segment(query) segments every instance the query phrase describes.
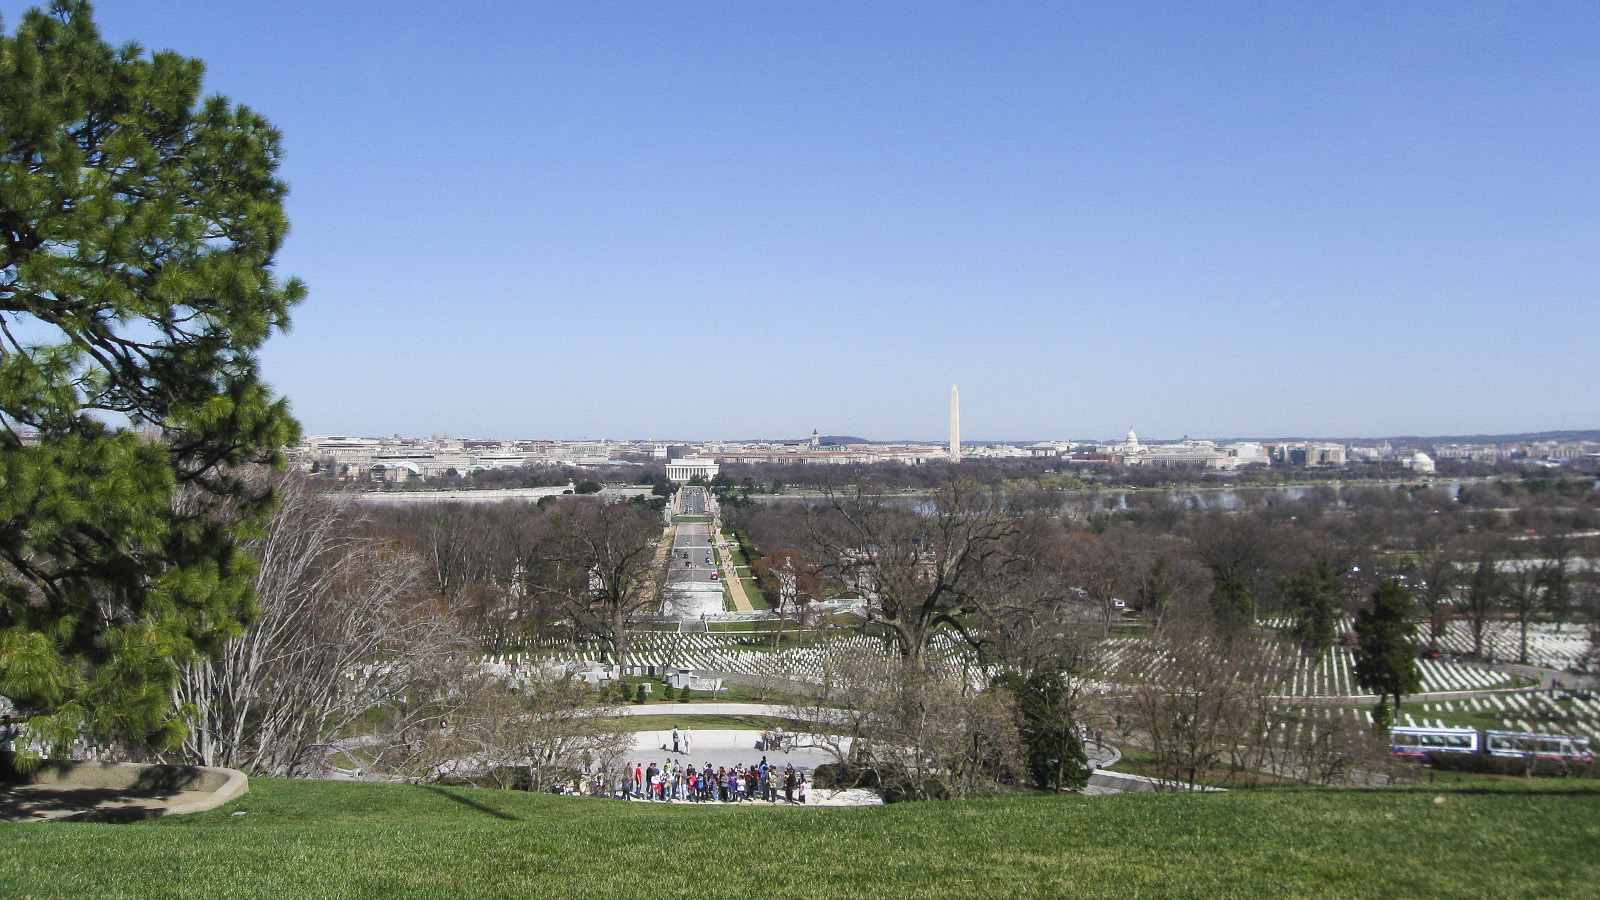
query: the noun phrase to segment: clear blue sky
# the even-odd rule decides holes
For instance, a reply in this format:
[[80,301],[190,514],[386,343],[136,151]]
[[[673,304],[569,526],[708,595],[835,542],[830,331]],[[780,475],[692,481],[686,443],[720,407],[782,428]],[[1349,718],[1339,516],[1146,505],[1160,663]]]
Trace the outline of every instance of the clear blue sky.
[[[968,439],[1111,437],[1133,426],[1150,437],[1428,434],[1600,427],[1600,3],[956,4],[232,3],[102,2],[96,14],[107,39],[178,50],[208,63],[208,88],[263,111],[284,132],[293,229],[280,268],[309,282],[310,298],[263,354],[265,372],[312,433],[729,438],[844,433],[880,438],[943,436],[950,384],[960,384]],[[26,4],[0,0],[8,31]]]

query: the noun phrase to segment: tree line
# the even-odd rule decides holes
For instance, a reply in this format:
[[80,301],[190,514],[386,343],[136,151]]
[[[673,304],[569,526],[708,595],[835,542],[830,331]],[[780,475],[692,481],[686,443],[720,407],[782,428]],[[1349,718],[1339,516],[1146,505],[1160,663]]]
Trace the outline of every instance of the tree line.
[[[1284,678],[1300,659],[1318,660],[1335,641],[1340,621],[1351,620],[1356,679],[1381,700],[1374,712],[1380,727],[1418,685],[1417,653],[1427,641],[1436,641],[1447,619],[1517,624],[1523,635],[1534,618],[1597,623],[1593,537],[1569,531],[1590,521],[1596,500],[1591,486],[1533,487],[1519,483],[1475,485],[1457,495],[1427,487],[1316,489],[1294,496],[1279,493],[1230,510],[1199,508],[1163,495],[1114,509],[1090,508],[1070,513],[1030,492],[1002,492],[961,477],[957,468],[937,487],[910,499],[874,483],[868,470],[843,487],[823,484],[815,497],[736,510],[734,520],[769,559],[812,579],[811,596],[856,598],[861,630],[880,640],[900,675],[887,677],[881,663],[842,661],[839,676],[824,676],[827,698],[813,712],[820,728],[842,707],[861,711],[848,719],[852,763],[918,792],[931,771],[971,771],[960,767],[915,765],[880,752],[885,742],[904,752],[905,736],[874,740],[872,731],[901,721],[927,724],[938,707],[930,683],[963,697],[974,712],[991,700],[1009,704],[1024,725],[1003,740],[991,726],[947,724],[967,739],[951,743],[989,758],[993,783],[1016,777],[1025,758],[1037,784],[1063,759],[1063,722],[1113,729],[1152,749],[1167,778],[1191,782],[1221,767],[1224,777],[1257,778],[1264,771],[1323,781],[1382,766],[1372,733],[1347,719],[1281,702]],[[1124,687],[1108,694],[1084,686],[1109,681]],[[1112,641],[1114,631],[1130,631],[1134,643]],[[976,728],[994,742],[985,756]]]

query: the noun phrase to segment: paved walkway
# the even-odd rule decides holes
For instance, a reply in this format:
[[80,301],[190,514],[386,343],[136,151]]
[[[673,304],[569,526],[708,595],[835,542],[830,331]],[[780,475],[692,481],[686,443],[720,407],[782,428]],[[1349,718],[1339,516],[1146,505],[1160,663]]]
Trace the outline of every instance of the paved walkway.
[[708,763],[714,768],[757,764],[764,758],[770,763],[781,766],[792,765],[809,778],[818,765],[835,761],[833,754],[822,747],[804,746],[782,751],[765,751],[758,749],[762,740],[762,732],[758,730],[707,730],[679,729],[679,752],[673,753],[671,729],[662,731],[646,731],[635,734],[633,756],[627,761],[647,766],[651,762],[659,763],[668,759],[698,766]]
[[1540,681],[1539,688],[1545,690],[1555,689],[1555,683],[1559,682],[1564,689],[1593,689],[1600,688],[1600,676],[1588,674],[1576,674],[1560,670],[1509,663],[1497,663],[1495,664],[1480,664],[1481,667],[1529,677],[1537,677]]
[[653,560],[653,571],[651,589],[651,594],[657,598],[661,597],[667,583],[667,568],[670,554],[674,545],[677,528],[676,524],[668,524],[664,530],[663,537],[656,549]]
[[722,576],[730,594],[736,611],[747,612],[754,611],[754,607],[749,599],[742,580],[732,562],[732,554],[721,547],[730,542],[720,530],[714,535],[721,559]]
[[677,715],[714,716],[749,716],[786,717],[786,707],[770,704],[718,702],[663,703],[627,704],[622,707],[622,714],[633,716]]

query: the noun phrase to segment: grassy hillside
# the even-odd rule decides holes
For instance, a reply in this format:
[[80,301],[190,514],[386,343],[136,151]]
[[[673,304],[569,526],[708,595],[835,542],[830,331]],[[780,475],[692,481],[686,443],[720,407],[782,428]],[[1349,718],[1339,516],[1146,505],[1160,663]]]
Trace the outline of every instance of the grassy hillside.
[[740,809],[654,806],[484,790],[255,780],[250,795],[211,813],[130,825],[0,824],[0,897],[351,898],[790,898],[1180,897],[1281,898],[1591,897],[1600,883],[1600,785],[1566,782],[1450,790],[1279,790],[1199,796],[1159,795],[912,804],[862,809]]

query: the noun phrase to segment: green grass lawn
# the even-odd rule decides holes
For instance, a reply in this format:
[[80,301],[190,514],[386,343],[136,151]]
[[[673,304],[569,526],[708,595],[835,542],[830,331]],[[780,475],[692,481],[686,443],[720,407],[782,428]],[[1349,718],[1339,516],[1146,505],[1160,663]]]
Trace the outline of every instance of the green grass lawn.
[[[1517,711],[1508,713],[1496,711],[1462,709],[1462,701],[1454,701],[1455,710],[1444,710],[1440,701],[1421,701],[1408,699],[1402,703],[1396,716],[1396,724],[1405,725],[1404,714],[1411,714],[1418,723],[1426,720],[1430,725],[1441,720],[1448,727],[1472,728],[1492,730],[1505,730],[1509,727],[1501,721],[1503,717],[1523,718],[1533,723],[1561,726],[1564,720],[1546,715],[1542,710],[1538,712]],[[1352,704],[1351,708],[1371,711],[1372,703],[1362,704]],[[1558,705],[1569,710],[1574,706],[1570,701],[1558,701]],[[1518,730],[1512,725],[1511,730]]]
[[739,576],[744,588],[746,596],[754,609],[761,610],[770,609],[771,605],[767,601],[758,580],[754,577],[746,573],[741,573]]
[[716,633],[757,632],[770,629],[769,623],[759,621],[713,621],[708,624],[708,631]]
[[[1431,723],[1440,719],[1449,727],[1467,727],[1494,730],[1501,730],[1505,727],[1500,723],[1498,715],[1485,711],[1458,710],[1454,711],[1426,711],[1422,708],[1427,705],[1420,701],[1408,700],[1401,704],[1396,715],[1396,723],[1405,725],[1403,715],[1409,713],[1419,722],[1425,719]],[[1357,708],[1371,710],[1371,703]]]
[[[767,690],[728,681],[721,691],[691,691],[691,702],[661,700],[663,688],[658,680],[643,678],[630,678],[624,680],[629,684],[630,696],[634,695],[638,683],[644,682],[652,685],[651,698],[642,705],[652,709],[660,708],[663,715],[673,715],[675,709],[691,713],[694,703],[755,703],[804,705],[810,702],[805,698],[773,690]],[[628,705],[634,707],[641,705],[629,700]]]
[[250,794],[213,812],[135,824],[0,824],[0,896],[36,898],[589,898],[956,898],[1066,897],[1103,898],[1593,898],[1600,883],[1600,784],[1563,782],[1470,789],[1280,790],[1196,796],[1041,797],[848,809],[670,807],[490,790],[255,779]]
[[691,705],[685,715],[669,715],[631,716],[627,718],[628,731],[669,731],[674,727],[698,730],[751,730],[756,731],[780,728],[791,731],[800,730],[801,725],[793,720],[777,717],[751,716],[727,716],[693,715]]

